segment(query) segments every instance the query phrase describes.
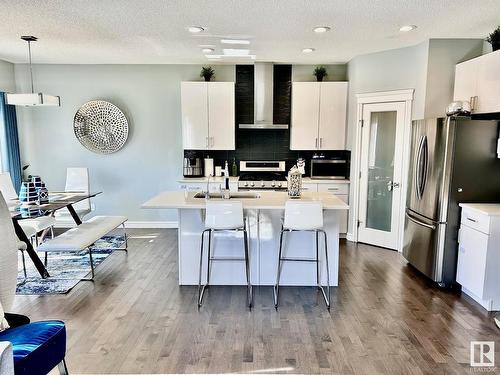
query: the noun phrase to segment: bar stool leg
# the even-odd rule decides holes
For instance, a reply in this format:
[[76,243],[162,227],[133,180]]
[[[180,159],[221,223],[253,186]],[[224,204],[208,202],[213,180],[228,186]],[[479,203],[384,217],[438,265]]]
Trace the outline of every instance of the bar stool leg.
[[248,237],[246,228],[245,227],[243,231],[244,237],[245,259],[246,274],[247,284],[247,297],[248,305],[250,309],[252,308],[253,300],[253,292],[250,277],[250,264],[249,260],[248,241]]
[[205,233],[209,231],[210,230],[205,230],[202,232],[201,239],[200,255],[199,274],[198,295],[198,308],[200,308],[202,303],[203,296],[205,288],[205,285],[202,286],[201,282],[202,274],[203,261],[204,245],[204,241]]
[[23,270],[25,281],[27,278],[27,272],[25,258],[24,250],[22,250],[21,252],[22,258]]
[[328,254],[327,239],[327,235],[325,231],[321,230],[324,236],[324,242],[325,260],[326,264],[327,284],[327,290],[326,294],[322,285],[320,288],[321,290],[328,310],[330,310],[330,296],[331,296],[330,292],[330,288],[329,267]]
[[320,288],[320,276],[319,257],[319,232],[317,231],[315,231],[316,247],[316,273],[317,285],[318,291]]
[[276,283],[273,289],[275,307],[276,311],[278,308],[279,288],[279,284],[282,267],[282,247],[284,231],[282,227],[280,234],[279,249],[278,267],[277,272],[277,274]]
[[207,280],[205,288],[209,288],[210,283],[211,269],[211,255],[212,235],[212,230],[209,230],[208,247],[208,252],[207,271]]

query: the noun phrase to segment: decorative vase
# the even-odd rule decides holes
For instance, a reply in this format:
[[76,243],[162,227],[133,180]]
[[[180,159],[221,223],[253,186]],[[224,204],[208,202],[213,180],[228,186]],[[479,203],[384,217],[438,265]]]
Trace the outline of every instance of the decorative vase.
[[36,190],[39,190],[37,189],[41,188],[43,182],[40,176],[31,176],[31,181],[34,185]]
[[37,201],[38,197],[37,191],[36,191],[34,183],[29,181],[26,181],[22,182],[19,194],[19,200],[24,203],[33,203]]
[[288,194],[289,198],[300,198],[302,189],[302,175],[298,168],[295,166],[289,171],[288,176]]
[[45,183],[41,182],[41,184],[40,188],[36,189],[37,190],[38,200],[38,204],[40,205],[44,204],[49,203],[49,193],[47,187],[46,189]]

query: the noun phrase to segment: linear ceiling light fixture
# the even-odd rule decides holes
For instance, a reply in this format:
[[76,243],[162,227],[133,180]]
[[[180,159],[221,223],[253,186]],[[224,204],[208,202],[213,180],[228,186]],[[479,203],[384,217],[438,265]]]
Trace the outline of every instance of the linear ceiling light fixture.
[[250,41],[249,40],[237,39],[222,39],[219,41],[223,44],[234,44],[245,45],[249,45],[250,43]]
[[42,93],[35,93],[34,89],[33,76],[32,64],[31,47],[31,42],[34,42],[38,40],[38,38],[34,36],[21,36],[21,39],[28,43],[29,67],[31,86],[31,93],[24,93],[6,94],[5,99],[6,104],[20,106],[60,106],[61,104],[59,96],[55,96]]
[[190,26],[186,28],[188,29],[187,30],[191,33],[199,33],[205,31],[205,29],[204,27],[196,26]]
[[313,48],[305,48],[301,51],[304,53],[311,53],[315,51],[315,49]]

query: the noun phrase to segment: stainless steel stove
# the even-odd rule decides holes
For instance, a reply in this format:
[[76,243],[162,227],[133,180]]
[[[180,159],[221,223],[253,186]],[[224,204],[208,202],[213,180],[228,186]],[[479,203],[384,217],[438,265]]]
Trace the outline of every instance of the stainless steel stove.
[[241,190],[287,190],[286,165],[285,161],[240,161],[240,176],[238,184],[238,188]]

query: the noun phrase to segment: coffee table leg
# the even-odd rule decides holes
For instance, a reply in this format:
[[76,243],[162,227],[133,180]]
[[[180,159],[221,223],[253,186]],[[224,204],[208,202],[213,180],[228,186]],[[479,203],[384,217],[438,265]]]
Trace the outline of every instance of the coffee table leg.
[[75,210],[71,204],[70,203],[67,207],[67,208],[76,224],[77,225],[83,224],[82,223],[82,222]]
[[50,277],[50,276],[43,263],[34,249],[30,241],[22,229],[18,221],[19,220],[13,220],[13,224],[15,229],[16,234],[21,242],[26,243],[27,247],[26,251],[30,257],[41,276],[43,279]]

